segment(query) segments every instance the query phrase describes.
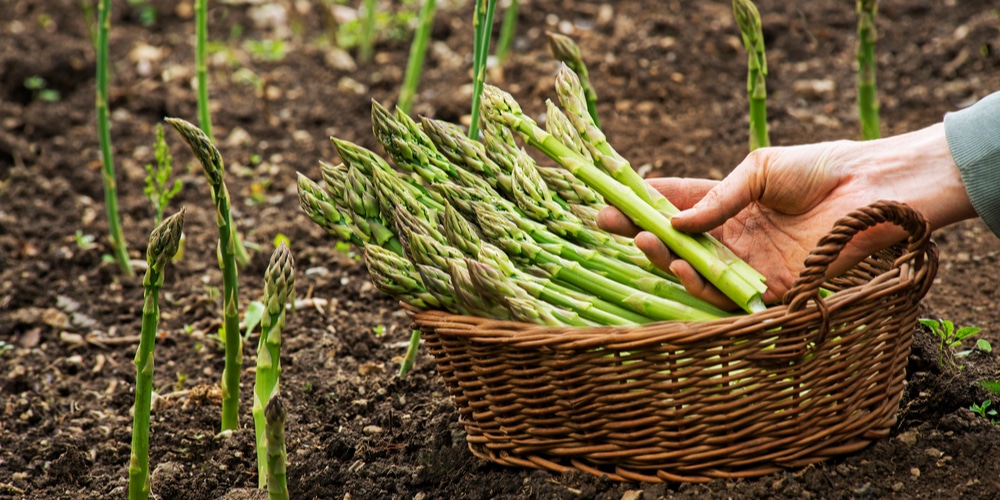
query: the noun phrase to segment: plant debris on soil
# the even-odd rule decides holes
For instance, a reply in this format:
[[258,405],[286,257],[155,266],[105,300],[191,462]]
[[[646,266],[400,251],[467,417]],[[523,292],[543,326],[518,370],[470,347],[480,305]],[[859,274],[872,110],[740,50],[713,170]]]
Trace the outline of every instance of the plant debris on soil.
[[[396,302],[372,287],[357,249],[339,245],[298,210],[294,173],[318,177],[318,161],[336,161],[331,135],[380,151],[371,133],[370,101],[395,102],[409,50],[409,34],[384,30],[370,63],[330,44],[333,19],[361,2],[235,2],[210,2],[210,94],[215,137],[226,163],[236,225],[255,252],[240,273],[241,307],[262,296],[263,274],[276,235],[286,235],[297,263],[297,305],[285,328],[281,388],[287,411],[288,484],[294,498],[608,498],[1000,498],[1000,427],[968,410],[992,396],[976,382],[1000,376],[995,354],[975,351],[952,368],[940,364],[938,342],[926,329],[916,329],[903,398],[892,434],[857,453],[763,477],[696,484],[627,484],[579,472],[562,474],[504,467],[476,458],[467,448],[462,424],[430,357],[422,353],[408,377],[396,376],[410,333],[409,319]],[[137,346],[142,306],[141,276],[125,279],[109,261],[94,107],[95,56],[90,32],[95,6],[74,0],[2,0],[0,41],[0,498],[123,498],[126,489]],[[522,0],[513,53],[486,78],[511,92],[535,117],[552,93],[556,63],[548,52],[545,30],[567,33],[580,44],[598,94],[598,110],[610,141],[645,175],[721,178],[745,157],[747,145],[745,58],[728,1],[680,2]],[[166,133],[183,188],[166,213],[187,207],[185,255],[167,266],[156,351],[150,458],[154,496],[165,499],[255,498],[257,481],[251,417],[252,375],[243,373],[241,430],[220,437],[221,278],[215,255],[215,215],[203,173],[177,135]],[[152,224],[152,207],[143,194],[144,165],[152,162],[156,123],[169,116],[195,121],[193,1],[115,0],[112,7],[110,112],[123,224],[132,259],[141,260]],[[879,5],[877,53],[883,136],[922,128],[1000,88],[1000,12],[989,2],[883,0]],[[854,86],[855,2],[760,0],[768,62],[769,124],[774,146],[859,138]],[[936,232],[942,265],[921,316],[983,327],[980,337],[1000,347],[1000,283],[995,279],[1000,242],[980,221],[968,221]],[[471,98],[472,1],[440,4],[414,112],[457,123],[467,120]],[[249,335],[244,366],[252,367],[257,335]],[[281,40],[283,50],[263,51],[255,41]]]

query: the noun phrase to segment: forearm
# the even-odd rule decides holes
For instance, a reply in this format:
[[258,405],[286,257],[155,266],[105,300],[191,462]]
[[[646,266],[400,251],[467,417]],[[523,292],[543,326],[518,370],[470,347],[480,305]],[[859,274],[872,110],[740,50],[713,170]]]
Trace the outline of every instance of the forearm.
[[1000,236],[1000,92],[995,92],[969,108],[960,111],[947,114],[944,121],[944,128],[950,153],[961,175],[967,194],[976,212],[996,235]]

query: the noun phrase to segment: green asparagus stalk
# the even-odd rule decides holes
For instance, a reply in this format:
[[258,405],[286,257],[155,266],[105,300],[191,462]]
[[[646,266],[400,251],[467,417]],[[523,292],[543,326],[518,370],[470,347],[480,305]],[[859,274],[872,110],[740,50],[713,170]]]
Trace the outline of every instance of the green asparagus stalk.
[[154,366],[153,357],[159,314],[158,296],[164,281],[164,267],[177,251],[183,228],[184,208],[178,213],[169,217],[152,231],[146,253],[147,269],[143,280],[144,298],[140,343],[134,359],[136,374],[135,400],[129,473],[128,496],[130,500],[147,499],[150,493],[149,464],[148,459],[151,403]]
[[[593,161],[591,153],[571,119],[556,105],[552,101],[547,99],[546,102],[546,118],[545,127],[546,131],[555,137],[561,142],[586,160]],[[599,129],[596,122],[588,121],[588,123],[593,123],[593,127]],[[567,70],[568,66],[561,66],[561,71]],[[580,81],[585,96],[585,90],[587,88],[582,86],[582,81]]]
[[767,67],[760,15],[756,6],[751,0],[733,0],[733,6],[734,16],[739,27],[744,46],[748,54],[748,69],[747,88],[749,99],[750,131],[749,147],[750,151],[770,145],[767,123],[766,104],[767,95],[766,86]]
[[287,485],[287,464],[285,442],[285,428],[286,414],[279,394],[275,393],[268,402],[264,411],[266,422],[266,433],[267,487],[269,500],[287,500],[289,496]]
[[209,139],[214,141],[214,137],[212,132],[211,113],[209,108],[208,81],[206,56],[207,44],[207,0],[195,0],[196,46],[195,58],[197,85],[197,104],[199,120],[199,125]]
[[583,60],[580,48],[570,37],[552,32],[546,32],[549,42],[549,46],[555,58],[565,64],[577,75],[584,90],[588,112],[596,126],[600,127],[596,106],[597,94],[589,78],[589,72]]
[[596,323],[585,320],[575,313],[535,299],[511,282],[505,274],[488,264],[467,258],[465,262],[476,291],[490,301],[498,303],[505,303],[513,318],[520,321],[553,326],[595,326]]
[[608,277],[608,272],[596,272],[576,261],[561,257],[551,246],[538,245],[511,223],[495,212],[483,211],[478,214],[479,225],[484,236],[501,248],[514,259],[521,261],[522,265],[532,265],[543,270],[553,278],[562,280],[609,301],[619,303],[637,313],[658,320],[678,320],[703,321],[726,317],[725,313],[719,314],[702,310],[679,302],[638,290]]
[[652,322],[650,318],[594,296],[583,293],[547,279],[534,276],[517,268],[503,250],[487,242],[482,242],[477,257],[479,261],[490,265],[502,272],[516,285],[533,297],[558,307],[575,312],[581,317],[601,325],[623,325],[642,324]]
[[[443,199],[426,189],[423,185],[411,178],[402,176],[382,158],[373,152],[356,144],[336,138],[332,139],[339,153],[346,163],[337,166],[321,163],[321,172],[328,185],[338,184],[342,187],[346,180],[346,174],[349,166],[358,169],[367,176],[372,176],[375,170],[381,170],[395,177],[393,182],[398,182],[400,188],[404,189],[430,208],[438,211],[443,210]],[[344,193],[333,192],[335,197],[342,198]]]
[[480,252],[481,238],[478,229],[456,209],[450,204],[448,204],[443,215],[443,228],[446,242],[450,245],[458,249],[468,256],[475,256]]
[[[484,111],[497,120],[502,120],[524,137],[527,142],[555,160],[577,177],[596,190],[609,202],[620,209],[640,227],[655,234],[677,255],[688,262],[710,282],[717,287],[740,307],[749,312],[755,312],[764,308],[761,295],[766,289],[762,276],[754,272],[724,245],[712,243],[706,235],[691,235],[675,230],[670,223],[669,216],[677,212],[676,207],[670,211],[665,207],[669,202],[653,189],[641,188],[648,194],[643,198],[631,188],[619,182],[565,146],[524,115],[512,97],[496,87],[488,86],[484,91]],[[659,197],[653,206],[649,201],[655,196]]]
[[352,243],[359,247],[364,245],[363,241],[357,236],[349,224],[347,215],[337,209],[336,205],[327,192],[316,183],[301,173],[297,173],[297,184],[300,207],[311,219],[328,233],[343,241]]
[[476,0],[475,6],[474,25],[473,77],[473,90],[471,110],[471,122],[468,136],[476,140],[479,135],[479,120],[481,93],[485,82],[490,40],[492,33],[492,27],[496,4],[496,0]]
[[496,53],[497,63],[502,64],[506,59],[511,47],[516,29],[516,25],[519,11],[519,0],[511,0],[504,13],[504,17],[498,41]]
[[450,296],[441,297],[430,292],[425,286],[423,280],[415,266],[407,259],[375,244],[365,244],[365,262],[374,283],[378,289],[396,298],[416,307],[424,309],[442,309],[454,310],[454,299]]
[[108,56],[111,0],[99,0],[98,5],[97,56],[96,68],[97,76],[96,107],[98,136],[102,159],[102,176],[105,200],[105,207],[108,219],[110,243],[115,260],[121,272],[129,277],[135,276],[128,254],[126,241],[123,235],[118,205],[117,185],[110,138],[110,122],[108,108],[108,81],[109,69]]
[[364,23],[359,48],[359,60],[366,63],[372,61],[375,34],[376,0],[364,0]]
[[451,163],[464,168],[479,175],[499,192],[507,192],[510,188],[510,181],[509,170],[498,165],[487,155],[485,147],[481,142],[470,139],[460,132],[442,121],[421,117],[422,129],[428,136],[437,150]]
[[856,57],[858,62],[857,85],[857,103],[861,125],[862,139],[867,140],[880,138],[879,105],[876,87],[876,64],[874,47],[877,39],[875,20],[877,14],[878,0],[857,0],[858,24],[858,45]]
[[403,250],[394,231],[382,215],[376,192],[369,178],[365,177],[358,169],[351,166],[348,171],[344,193],[345,199],[343,200],[345,211],[349,213],[352,222],[351,226],[356,236],[365,243],[373,242],[401,255]]
[[265,276],[263,303],[265,307],[261,320],[261,334],[258,345],[252,414],[254,420],[257,455],[259,487],[264,488],[268,485],[269,465],[266,436],[265,402],[278,396],[281,370],[280,356],[281,346],[281,335],[285,325],[286,307],[290,297],[294,294],[294,262],[289,248],[282,241],[272,254]]
[[166,121],[176,129],[192,150],[202,165],[210,186],[212,199],[216,206],[219,237],[217,251],[220,266],[223,276],[223,287],[225,343],[225,365],[221,384],[223,396],[221,431],[234,430],[239,429],[239,379],[242,368],[242,341],[239,324],[238,274],[235,255],[235,238],[236,230],[230,214],[230,197],[224,181],[224,165],[220,154],[210,139],[204,132],[185,120],[167,117]]
[[410,111],[416,92],[423,66],[424,58],[429,40],[436,8],[436,0],[424,0],[418,19],[418,24],[411,47],[403,84],[399,98],[398,107],[407,113]]
[[398,375],[400,378],[405,377],[412,368],[415,362],[419,347],[420,337],[421,339],[420,330],[412,330],[409,344],[400,367],[400,370]]
[[440,303],[447,306],[446,309],[450,312],[462,314],[474,314],[462,306],[457,299],[451,282],[451,278],[447,271],[432,265],[420,264],[414,264],[428,292],[437,298]]
[[448,259],[448,269],[454,293],[460,304],[475,315],[498,319],[516,319],[511,313],[502,297],[484,295],[476,287],[465,259],[460,258]]
[[538,172],[547,186],[569,204],[571,210],[577,205],[584,205],[594,207],[598,210],[606,205],[602,196],[563,168],[538,166]]

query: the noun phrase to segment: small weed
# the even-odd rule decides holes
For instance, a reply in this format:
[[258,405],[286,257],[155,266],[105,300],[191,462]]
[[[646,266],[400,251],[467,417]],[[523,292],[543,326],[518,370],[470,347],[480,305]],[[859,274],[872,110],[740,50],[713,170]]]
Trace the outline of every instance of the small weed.
[[156,137],[154,144],[154,154],[156,161],[155,167],[151,164],[146,164],[145,168],[147,172],[144,191],[154,208],[154,225],[158,225],[162,219],[164,211],[169,201],[179,193],[183,185],[180,179],[176,179],[172,186],[168,186],[172,170],[172,157],[169,152],[169,147],[165,141],[162,124],[157,124]]
[[77,247],[82,250],[90,250],[96,246],[95,241],[95,236],[90,234],[84,234],[81,230],[77,230],[74,236]]
[[[977,334],[981,331],[981,327],[967,326],[956,329],[954,323],[948,320],[919,319],[920,324],[928,327],[931,331],[939,340],[939,345],[940,351],[939,358],[939,362],[943,367],[945,364],[945,357],[949,358],[948,364],[952,367],[956,367],[954,363],[950,360],[950,356],[963,357],[968,356],[973,351],[969,350],[953,353],[952,351],[961,346],[963,340]],[[977,342],[976,349],[987,352],[991,352],[992,348],[988,341],[981,339]],[[963,366],[957,366],[960,370]]]
[[992,403],[992,400],[986,400],[979,404],[972,404],[969,409],[978,415],[989,420],[992,424],[1000,425],[1000,420],[998,420],[998,411],[995,409],[989,409]]
[[155,7],[151,4],[150,0],[127,0],[127,3],[138,11],[138,19],[142,26],[149,27],[156,23],[157,17],[157,13]]
[[2,340],[0,340],[0,356],[2,356],[5,352],[13,349],[14,347],[13,345],[9,344]]
[[36,100],[46,102],[57,102],[62,98],[58,90],[48,88],[46,80],[40,76],[32,76],[25,79],[23,83],[24,87],[32,92],[33,100]]
[[249,52],[252,58],[259,61],[272,62],[278,62],[284,59],[287,53],[287,48],[284,41],[280,40],[264,39],[266,40],[246,40],[243,44],[243,48]]
[[377,336],[381,336],[385,334],[386,330],[384,325],[378,325],[373,328],[373,330],[376,335]]

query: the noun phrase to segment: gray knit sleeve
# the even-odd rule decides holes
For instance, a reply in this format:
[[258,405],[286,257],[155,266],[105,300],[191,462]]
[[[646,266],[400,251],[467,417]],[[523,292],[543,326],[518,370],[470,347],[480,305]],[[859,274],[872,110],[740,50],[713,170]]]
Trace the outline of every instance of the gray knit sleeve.
[[977,213],[997,236],[1000,236],[1000,92],[995,92],[970,107],[956,112],[947,113],[944,120],[946,137],[952,156],[958,167],[970,199]]

